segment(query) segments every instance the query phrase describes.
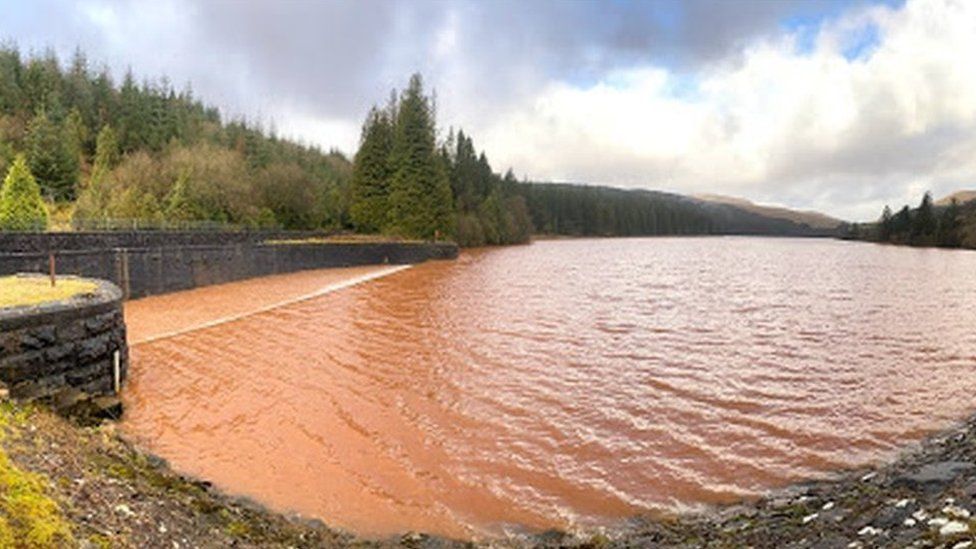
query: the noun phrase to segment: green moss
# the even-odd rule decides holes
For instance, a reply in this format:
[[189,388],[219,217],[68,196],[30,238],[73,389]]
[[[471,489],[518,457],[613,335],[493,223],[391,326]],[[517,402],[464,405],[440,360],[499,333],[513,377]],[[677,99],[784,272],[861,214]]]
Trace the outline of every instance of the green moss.
[[[57,502],[48,495],[50,481],[42,475],[21,470],[12,463],[4,449],[0,446],[0,547],[10,547],[16,544],[26,547],[52,547],[71,544],[73,540],[71,529]],[[10,412],[10,408],[5,406],[0,411],[0,440],[10,424],[25,420]]]
[[111,539],[107,536],[99,534],[94,534],[89,536],[88,540],[91,544],[100,549],[113,549],[113,544]]
[[113,462],[106,465],[105,470],[108,475],[121,480],[131,480],[136,478],[136,471],[132,468],[125,464]]
[[226,533],[230,536],[238,538],[245,538],[251,535],[252,529],[248,523],[238,520],[231,520],[224,528]]

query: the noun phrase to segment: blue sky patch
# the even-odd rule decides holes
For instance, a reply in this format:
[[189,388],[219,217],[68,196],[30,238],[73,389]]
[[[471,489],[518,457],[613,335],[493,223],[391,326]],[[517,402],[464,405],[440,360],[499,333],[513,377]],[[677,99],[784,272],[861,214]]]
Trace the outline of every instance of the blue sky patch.
[[864,26],[847,36],[844,45],[842,49],[842,53],[846,59],[851,60],[866,59],[876,49],[880,42],[880,32],[876,24],[871,23]]

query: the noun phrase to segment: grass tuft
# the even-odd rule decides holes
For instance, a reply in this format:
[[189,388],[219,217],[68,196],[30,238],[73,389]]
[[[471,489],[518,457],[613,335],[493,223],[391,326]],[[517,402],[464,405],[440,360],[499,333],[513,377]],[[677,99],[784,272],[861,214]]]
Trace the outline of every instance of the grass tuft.
[[[0,547],[50,547],[67,546],[73,543],[73,539],[70,526],[57,502],[48,495],[49,480],[42,475],[21,470],[11,462],[5,450],[0,446]],[[0,407],[0,433],[4,432],[9,425],[18,423],[23,420],[11,413],[9,407]]]

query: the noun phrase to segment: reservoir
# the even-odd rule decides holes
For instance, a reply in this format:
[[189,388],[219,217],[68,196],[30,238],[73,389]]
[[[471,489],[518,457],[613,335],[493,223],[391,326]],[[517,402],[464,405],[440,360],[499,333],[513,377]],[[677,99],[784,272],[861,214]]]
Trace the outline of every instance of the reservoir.
[[132,350],[124,432],[178,470],[211,481],[229,493],[248,496],[277,510],[297,512],[365,536],[386,536],[411,530],[478,539],[513,532],[608,525],[641,513],[689,510],[757,495],[792,482],[890,458],[907,445],[966,416],[976,408],[976,253],[815,239],[690,237],[540,241],[527,246],[465,251],[457,261],[429,262],[402,271],[383,267],[299,273],[138,300],[126,304]]

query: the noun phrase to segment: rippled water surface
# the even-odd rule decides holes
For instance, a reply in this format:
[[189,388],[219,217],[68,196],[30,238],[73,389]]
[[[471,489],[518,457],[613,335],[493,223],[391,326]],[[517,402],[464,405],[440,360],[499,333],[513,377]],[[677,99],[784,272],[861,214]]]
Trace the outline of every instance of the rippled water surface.
[[[466,252],[458,261],[425,264],[367,283],[230,322],[134,346],[125,430],[179,469],[211,480],[229,492],[249,495],[278,509],[297,511],[370,537],[415,530],[475,538],[513,530],[603,524],[654,509],[680,509],[750,496],[791,481],[891,456],[898,447],[973,411],[976,380],[976,253],[902,248],[824,240],[737,238],[649,239],[542,241],[529,246]],[[170,314],[179,295],[129,304],[143,325]],[[258,286],[230,285],[218,288],[223,301],[247,303]]]

